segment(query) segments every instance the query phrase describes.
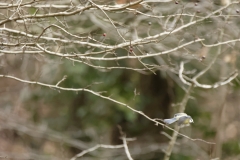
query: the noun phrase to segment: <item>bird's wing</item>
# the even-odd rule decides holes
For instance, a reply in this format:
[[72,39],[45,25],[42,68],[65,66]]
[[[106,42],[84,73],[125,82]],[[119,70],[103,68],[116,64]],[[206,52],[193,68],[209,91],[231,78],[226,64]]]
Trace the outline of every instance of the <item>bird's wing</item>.
[[175,117],[179,117],[186,116],[188,115],[185,113],[177,113],[173,116]]
[[176,118],[173,118],[169,119],[164,119],[164,123],[169,124],[171,124],[177,121],[177,119]]

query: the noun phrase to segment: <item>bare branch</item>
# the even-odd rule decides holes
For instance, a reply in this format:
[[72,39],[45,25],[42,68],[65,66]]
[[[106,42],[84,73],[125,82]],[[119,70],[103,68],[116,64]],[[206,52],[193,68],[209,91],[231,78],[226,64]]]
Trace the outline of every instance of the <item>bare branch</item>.
[[[175,124],[174,130],[178,132],[174,132],[168,146],[167,150],[165,152],[164,160],[169,160],[171,154],[174,146],[176,142],[178,133],[179,129],[180,131],[180,126],[179,128],[178,124]],[[190,86],[183,99],[179,108],[178,113],[184,113],[188,99],[189,99],[191,90],[192,90],[192,86]]]
[[66,75],[55,85],[57,86],[65,80],[66,80],[67,76]]
[[106,99],[115,103],[126,107],[134,112],[139,114],[143,116],[149,120],[153,122],[157,125],[159,125],[163,126],[176,133],[177,133],[182,136],[193,141],[201,141],[205,143],[212,144],[216,144],[214,143],[205,141],[201,139],[194,139],[187,136],[183,134],[179,133],[173,129],[160,122],[156,121],[156,120],[149,117],[141,111],[135,109],[124,103],[118,101],[109,97],[105,96],[102,95],[97,92],[88,89],[82,88],[68,88],[60,87],[55,85],[47,84],[35,81],[22,80],[22,79],[13,76],[5,75],[0,75],[0,78],[8,78],[16,80],[24,83],[40,85],[41,86],[47,87],[60,90],[69,91],[85,91],[97,96],[101,98]]
[[[224,85],[228,84],[238,76],[238,71],[236,70],[232,73],[223,81],[216,82],[215,84],[211,85],[204,84],[200,84],[196,79],[197,78],[194,78],[192,79],[185,76],[184,77],[188,79],[189,82],[187,82],[183,77],[183,73],[182,75],[184,68],[184,62],[181,62],[180,65],[179,76],[182,82],[187,85],[192,86],[190,85],[194,84],[194,86],[206,89],[215,88],[217,88]],[[206,73],[204,72],[199,72],[202,73]],[[192,83],[189,83],[190,82]]]
[[117,149],[122,148],[125,146],[123,145],[111,145],[97,144],[97,145],[91,148],[84,150],[70,159],[71,160],[77,160],[75,159],[79,158],[88,153],[96,150],[99,148],[113,149]]
[[132,158],[127,145],[127,141],[125,136],[122,136],[121,139],[123,140],[123,144],[124,146],[125,152],[128,158],[128,160],[133,160],[133,158]]
[[192,84],[186,81],[183,77],[184,66],[184,62],[182,62],[180,63],[179,76],[180,80],[185,84],[191,86]]

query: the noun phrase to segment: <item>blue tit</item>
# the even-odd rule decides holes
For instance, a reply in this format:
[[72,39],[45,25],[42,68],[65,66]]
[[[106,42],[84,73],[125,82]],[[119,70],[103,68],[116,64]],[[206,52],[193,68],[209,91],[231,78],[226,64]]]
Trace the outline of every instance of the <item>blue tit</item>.
[[192,116],[190,116],[185,113],[178,113],[176,114],[175,114],[173,118],[169,119],[164,119],[164,122],[167,124],[171,124],[177,121],[178,126],[184,127],[185,126],[189,126],[191,122],[192,123],[193,123],[193,119],[190,117]]
[[189,123],[194,123],[193,118],[192,120],[191,116],[183,116],[185,117],[180,117],[178,121],[178,125],[182,127],[188,126],[191,124]]

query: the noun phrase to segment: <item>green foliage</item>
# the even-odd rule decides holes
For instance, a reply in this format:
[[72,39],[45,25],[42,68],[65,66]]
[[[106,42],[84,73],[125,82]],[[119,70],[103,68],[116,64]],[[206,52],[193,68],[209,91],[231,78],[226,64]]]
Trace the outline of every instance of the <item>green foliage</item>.
[[[82,91],[76,92],[59,92],[56,90],[52,90],[48,88],[41,88],[41,90],[37,90],[32,96],[32,100],[36,101],[40,100],[40,96],[46,103],[51,104],[51,114],[49,114],[49,118],[46,117],[45,119],[48,123],[50,127],[59,130],[65,130],[66,126],[68,128],[76,123],[80,125],[82,129],[86,127],[88,128],[95,127],[97,132],[103,130],[115,125],[123,120],[123,119],[129,122],[135,121],[137,115],[125,107],[121,106],[109,101],[105,101],[98,97],[87,92]],[[126,71],[122,70],[114,70],[106,72],[102,72],[91,67],[89,67],[83,64],[74,64],[66,60],[59,66],[61,71],[58,75],[68,75],[65,81],[59,85],[63,87],[76,88],[85,88],[90,89],[94,91],[99,92],[103,91],[102,95],[109,95],[114,98],[121,102],[126,103],[132,106],[136,103],[139,103],[141,99],[138,96],[134,97],[134,91],[135,87],[133,82],[134,78],[138,74],[131,74],[130,76],[126,76]],[[72,108],[76,108],[76,112],[71,112]],[[59,76],[60,77],[56,77],[56,80],[63,78]],[[68,124],[71,118],[72,124]],[[82,95],[84,97],[79,99]],[[53,82],[57,84],[57,81]],[[76,105],[74,101],[77,101]],[[103,92],[108,91],[105,93]]]
[[195,159],[189,156],[187,156],[183,154],[172,154],[170,160],[193,160]]
[[236,155],[240,153],[240,141],[227,141],[229,142],[225,142],[223,145],[223,156],[230,155]]

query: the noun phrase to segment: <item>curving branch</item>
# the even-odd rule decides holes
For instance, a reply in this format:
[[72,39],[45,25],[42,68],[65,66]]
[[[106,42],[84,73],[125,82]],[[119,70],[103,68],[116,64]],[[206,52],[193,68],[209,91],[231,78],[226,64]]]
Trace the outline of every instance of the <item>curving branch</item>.
[[[225,77],[225,80],[217,82],[214,84],[210,85],[206,84],[202,84],[198,82],[196,78],[188,78],[187,76],[183,76],[184,66],[184,62],[182,62],[180,63],[179,76],[180,80],[185,84],[189,86],[194,85],[196,87],[202,88],[206,89],[217,88],[224,85],[228,84],[238,76],[238,71],[236,70],[231,73],[226,79]],[[188,80],[185,80],[186,79]]]

